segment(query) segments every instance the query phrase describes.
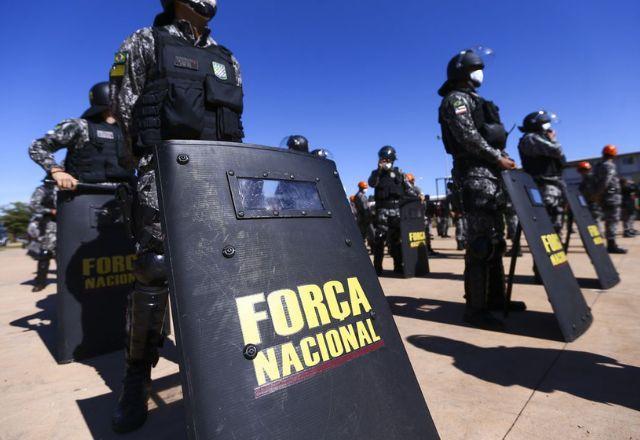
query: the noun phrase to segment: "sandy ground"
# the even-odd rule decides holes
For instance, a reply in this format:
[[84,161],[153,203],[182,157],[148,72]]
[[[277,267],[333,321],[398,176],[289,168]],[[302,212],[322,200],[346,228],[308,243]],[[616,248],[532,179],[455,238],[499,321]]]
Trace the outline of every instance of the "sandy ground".
[[[574,343],[564,344],[542,285],[534,285],[529,254],[519,260],[514,298],[527,301],[529,311],[510,315],[505,333],[478,330],[462,324],[462,253],[453,250],[454,240],[436,240],[434,245],[448,257],[431,260],[432,275],[428,278],[406,280],[391,278],[380,278],[438,430],[443,439],[640,439],[640,242],[640,238],[620,240],[632,251],[627,255],[613,257],[623,282],[607,292],[597,290],[594,270],[575,238],[569,255],[571,265],[596,320],[588,332]],[[7,249],[0,253],[0,418],[0,439],[60,439],[119,438],[110,432],[110,412],[116,399],[123,370],[123,353],[115,353],[81,363],[57,365],[54,359],[55,273],[50,274],[51,283],[45,291],[35,294],[30,292],[35,263],[20,249]],[[184,416],[175,346],[170,341],[163,350],[161,361],[153,373],[154,383],[150,418],[142,430],[123,438],[184,438]]]

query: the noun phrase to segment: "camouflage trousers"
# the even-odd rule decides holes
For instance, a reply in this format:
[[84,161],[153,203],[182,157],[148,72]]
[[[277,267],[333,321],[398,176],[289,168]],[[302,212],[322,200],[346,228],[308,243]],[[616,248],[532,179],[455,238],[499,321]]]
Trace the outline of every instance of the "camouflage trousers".
[[626,232],[630,232],[634,230],[634,224],[636,217],[636,212],[635,208],[632,204],[631,206],[622,206],[622,218],[624,230]]
[[457,243],[462,243],[466,242],[467,238],[466,229],[467,229],[466,220],[463,216],[457,216],[455,220],[455,234]]
[[504,236],[505,225],[504,220],[507,198],[501,180],[482,177],[469,177],[463,180],[463,196],[466,222],[467,226],[467,249],[465,257],[465,296],[468,312],[486,309],[491,304],[498,304],[504,300],[505,287],[504,270],[502,260],[506,247]]
[[508,200],[506,207],[506,213],[505,213],[507,228],[507,239],[513,240],[515,236],[517,228],[519,221],[516,213],[511,202]]
[[384,252],[385,245],[388,246],[389,253],[397,264],[401,256],[401,249],[400,212],[399,208],[381,208],[376,210],[375,224],[375,244],[374,255],[381,259]]
[[54,258],[56,254],[57,238],[57,223],[51,219],[40,219],[29,222],[28,233],[30,241],[27,247],[28,254],[35,259],[45,259]]
[[142,158],[139,165],[139,173],[136,191],[136,200],[134,208],[135,226],[135,232],[137,244],[137,251],[139,254],[149,251],[159,254],[164,254],[164,237],[161,226],[159,206],[154,165],[154,159],[151,154]]
[[603,204],[602,206],[603,216],[605,224],[605,235],[608,240],[616,239],[615,238],[617,231],[618,224],[620,221],[621,212],[621,208],[619,204]]
[[545,206],[555,230],[559,233],[562,229],[563,224],[564,206],[564,198],[562,188],[558,185],[546,182],[540,182],[539,185],[543,200]]
[[438,218],[437,223],[438,235],[442,237],[444,237],[448,235],[449,223],[449,219],[447,216],[443,216]]

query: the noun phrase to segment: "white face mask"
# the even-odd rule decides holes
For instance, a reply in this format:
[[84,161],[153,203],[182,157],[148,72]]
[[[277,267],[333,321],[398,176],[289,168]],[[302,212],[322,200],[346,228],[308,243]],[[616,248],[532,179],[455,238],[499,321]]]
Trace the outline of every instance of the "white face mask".
[[551,123],[545,123],[542,125],[542,129],[545,131],[547,131],[551,129]]
[[482,84],[483,80],[483,70],[476,70],[472,72],[471,71],[470,77],[471,81],[479,87]]
[[383,164],[383,168],[386,170],[391,170],[392,166],[392,163],[386,162],[384,163]]

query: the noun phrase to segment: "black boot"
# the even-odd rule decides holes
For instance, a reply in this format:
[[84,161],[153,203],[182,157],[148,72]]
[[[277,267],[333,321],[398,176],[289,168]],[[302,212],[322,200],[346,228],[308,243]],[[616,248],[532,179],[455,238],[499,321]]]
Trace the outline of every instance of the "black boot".
[[607,249],[610,254],[626,254],[628,250],[618,247],[618,246],[615,240],[616,239],[608,239],[608,244]]
[[465,249],[465,245],[464,241],[461,240],[457,242],[457,250],[463,250]]
[[45,289],[47,284],[47,278],[49,269],[50,261],[48,258],[43,260],[39,260],[37,266],[37,273],[36,277],[34,281],[34,287],[32,288],[32,292],[39,292]]
[[486,261],[476,260],[467,255],[465,258],[465,275],[464,273],[466,307],[463,319],[466,323],[482,329],[498,331],[504,330],[504,323],[500,320],[494,317],[487,309],[487,300],[489,288],[489,275],[488,264]]
[[118,433],[126,433],[139,428],[145,423],[147,416],[147,402],[149,397],[151,381],[150,376],[151,368],[157,364],[159,356],[158,349],[162,343],[163,335],[162,330],[166,313],[168,292],[166,286],[146,286],[136,283],[136,287],[131,294],[128,311],[127,367],[122,390],[116,407],[112,416],[112,429]]
[[148,400],[151,388],[151,380],[150,376],[152,365],[147,362],[138,362],[136,363],[128,363],[123,383],[123,387],[116,407],[112,416],[112,428],[117,433],[127,433],[137,429],[143,425],[147,419],[148,407]]
[[[503,311],[506,298],[506,288],[504,268],[501,257],[500,260],[489,263],[489,289],[487,306],[488,310],[497,311]],[[521,301],[509,301],[509,311],[520,312],[526,310],[526,304]]]

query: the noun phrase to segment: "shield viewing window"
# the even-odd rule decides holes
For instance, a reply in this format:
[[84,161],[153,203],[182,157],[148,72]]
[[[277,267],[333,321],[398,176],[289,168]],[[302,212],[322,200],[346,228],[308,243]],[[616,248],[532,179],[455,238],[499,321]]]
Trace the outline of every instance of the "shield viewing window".
[[544,206],[542,196],[540,192],[537,188],[527,187],[527,192],[533,206]]
[[268,178],[244,177],[228,174],[229,182],[237,218],[241,219],[270,218],[331,217],[331,213],[328,211],[318,182],[313,180],[297,179],[290,175],[286,178]]

